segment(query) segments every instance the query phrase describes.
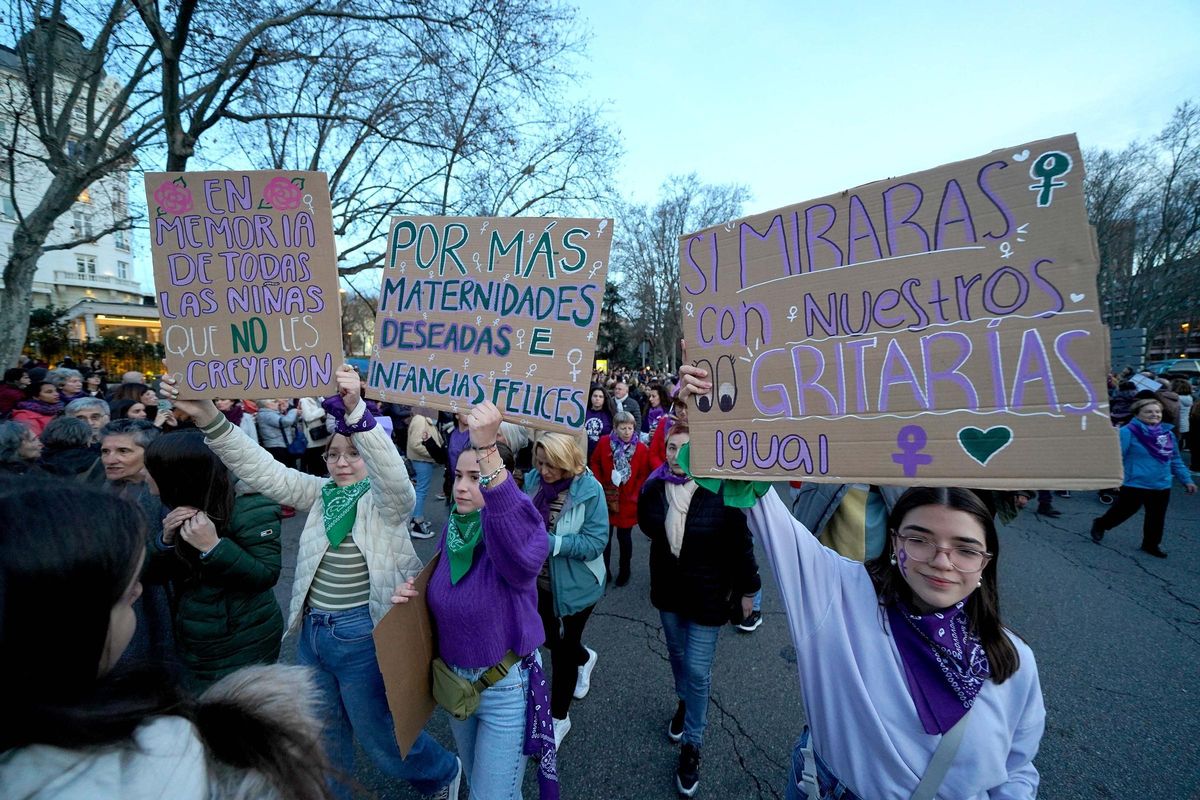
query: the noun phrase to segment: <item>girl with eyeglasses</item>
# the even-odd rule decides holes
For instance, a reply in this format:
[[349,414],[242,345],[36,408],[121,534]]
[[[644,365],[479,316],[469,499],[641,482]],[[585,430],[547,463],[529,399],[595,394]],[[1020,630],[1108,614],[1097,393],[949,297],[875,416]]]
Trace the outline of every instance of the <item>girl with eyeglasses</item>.
[[[997,572],[999,542],[991,512],[976,493],[961,488],[912,488],[901,496],[889,515],[889,535],[882,554],[865,564],[846,559],[824,546],[792,516],[773,488],[746,512],[750,528],[764,548],[779,584],[795,647],[808,724],[794,750],[786,796],[790,799],[859,798],[1036,798],[1039,776],[1033,763],[1046,722],[1037,668],[1031,649],[1003,625],[999,609]],[[712,390],[705,369],[681,367],[683,397]]]
[[376,766],[389,777],[406,779],[421,795],[456,798],[462,771],[456,758],[423,731],[406,758],[401,758],[375,652],[372,630],[391,607],[392,592],[419,573],[422,564],[411,543],[408,521],[414,505],[414,490],[397,449],[360,398],[361,380],[351,366],[343,366],[335,373],[340,392],[323,403],[327,412],[338,424],[323,453],[330,477],[317,477],[285,466],[233,425],[209,400],[179,400],[176,382],[164,375],[163,394],[195,419],[209,445],[231,471],[252,488],[279,503],[309,512],[299,543],[287,630],[300,633],[298,662],[314,669],[325,719],[326,749],[341,780],[334,788],[341,797],[351,797],[356,737]]

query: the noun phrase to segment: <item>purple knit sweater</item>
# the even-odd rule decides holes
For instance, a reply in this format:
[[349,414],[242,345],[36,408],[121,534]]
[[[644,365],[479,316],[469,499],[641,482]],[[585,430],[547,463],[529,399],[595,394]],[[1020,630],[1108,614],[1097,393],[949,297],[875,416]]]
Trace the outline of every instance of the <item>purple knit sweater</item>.
[[475,549],[472,567],[457,584],[451,586],[445,531],[439,544],[441,556],[428,585],[426,598],[437,632],[439,654],[448,664],[467,669],[489,667],[499,662],[510,649],[519,656],[527,655],[544,642],[544,630],[537,608],[536,577],[548,554],[549,542],[542,519],[529,497],[521,491],[511,477],[497,487],[483,490],[482,535]]

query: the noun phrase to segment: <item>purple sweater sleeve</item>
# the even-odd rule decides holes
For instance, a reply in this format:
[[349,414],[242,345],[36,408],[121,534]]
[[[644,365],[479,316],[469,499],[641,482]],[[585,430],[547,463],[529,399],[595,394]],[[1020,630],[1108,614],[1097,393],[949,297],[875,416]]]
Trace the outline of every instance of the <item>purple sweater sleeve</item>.
[[482,489],[485,503],[482,521],[489,554],[500,576],[509,584],[515,586],[526,586],[535,579],[548,554],[549,542],[541,516],[528,496],[520,490],[511,476],[498,487]]

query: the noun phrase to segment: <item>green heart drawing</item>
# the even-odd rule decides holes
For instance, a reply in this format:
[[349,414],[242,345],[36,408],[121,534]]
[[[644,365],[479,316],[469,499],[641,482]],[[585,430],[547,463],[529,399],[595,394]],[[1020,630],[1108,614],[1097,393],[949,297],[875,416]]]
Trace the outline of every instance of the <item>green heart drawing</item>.
[[1011,428],[1001,425],[982,430],[975,427],[965,427],[958,432],[958,441],[967,455],[985,467],[992,457],[1012,443],[1013,435]]

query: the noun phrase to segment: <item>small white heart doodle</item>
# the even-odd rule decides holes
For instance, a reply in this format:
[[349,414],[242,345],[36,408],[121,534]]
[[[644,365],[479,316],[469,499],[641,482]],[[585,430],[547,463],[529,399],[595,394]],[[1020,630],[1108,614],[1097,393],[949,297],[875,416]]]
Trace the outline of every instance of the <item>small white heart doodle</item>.
[[1013,161],[1022,162],[1028,159],[1030,155],[1030,152],[1027,148],[1019,153],[1012,154]]
[[1085,295],[1081,293],[1071,293],[1070,298],[1073,303],[1077,303],[1081,302],[1085,299]]

